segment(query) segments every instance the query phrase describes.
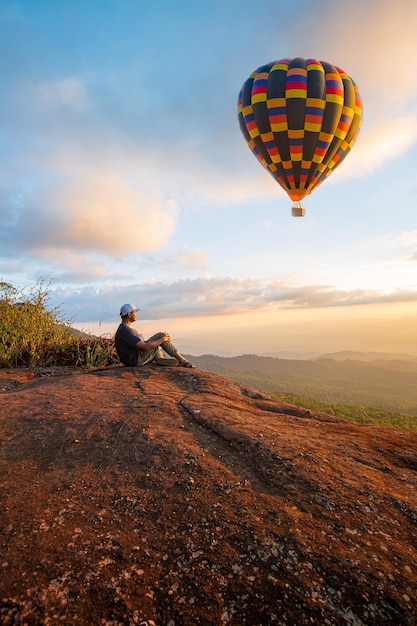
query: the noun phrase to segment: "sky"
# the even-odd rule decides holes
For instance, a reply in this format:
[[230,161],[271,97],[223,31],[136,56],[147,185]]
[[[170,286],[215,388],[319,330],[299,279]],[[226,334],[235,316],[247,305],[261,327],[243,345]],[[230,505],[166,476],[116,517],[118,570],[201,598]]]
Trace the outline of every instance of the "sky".
[[[24,290],[41,281],[49,286],[52,306],[59,306],[73,326],[96,335],[116,332],[121,304],[131,302],[141,309],[136,328],[145,334],[168,330],[181,351],[191,354],[309,354],[349,349],[417,354],[417,74],[413,65],[417,56],[417,5],[414,0],[256,0],[158,0],[1,0],[0,13],[0,280]],[[363,124],[355,146],[337,170],[304,201],[305,218],[291,217],[291,200],[253,156],[241,134],[237,119],[237,98],[243,82],[260,64],[298,56],[326,61],[344,69],[357,82],[364,104]]]

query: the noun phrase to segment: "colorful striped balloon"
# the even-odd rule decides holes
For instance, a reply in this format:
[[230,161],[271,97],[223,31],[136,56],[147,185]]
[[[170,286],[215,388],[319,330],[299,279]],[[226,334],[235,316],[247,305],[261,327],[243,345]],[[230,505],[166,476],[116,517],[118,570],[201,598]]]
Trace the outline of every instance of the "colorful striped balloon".
[[304,211],[299,202],[326,179],[353,147],[361,125],[362,105],[360,94],[355,82],[341,69],[328,63],[310,59],[285,59],[267,64],[254,71],[243,85],[238,98],[238,117],[241,130],[248,145],[262,165],[267,169],[295,203],[292,215],[304,215]]

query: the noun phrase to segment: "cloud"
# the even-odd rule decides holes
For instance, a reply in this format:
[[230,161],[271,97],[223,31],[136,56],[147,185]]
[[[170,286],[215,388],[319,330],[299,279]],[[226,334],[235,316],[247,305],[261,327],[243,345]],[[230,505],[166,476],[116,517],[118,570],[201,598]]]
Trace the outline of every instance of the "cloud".
[[406,232],[398,236],[397,240],[400,245],[406,248],[414,248],[410,255],[404,258],[406,263],[412,262],[413,263],[417,261],[417,230]]
[[[410,72],[410,60],[417,57],[417,39],[415,35],[415,25],[417,21],[417,6],[414,0],[399,0],[394,3],[390,0],[351,0],[341,9],[340,4],[329,0],[319,0],[318,4],[311,5],[307,2],[303,12],[303,18],[298,25],[300,35],[321,58],[341,67],[356,80],[365,99],[365,109],[378,123],[382,117],[390,116],[394,117],[404,112],[404,107],[413,100],[417,92],[417,76],[415,72]],[[314,19],[315,29],[310,27]]]
[[[390,274],[393,276],[392,284],[403,282],[409,280],[413,281],[417,284],[414,275],[407,273],[407,265],[410,261],[414,261],[417,253],[415,251],[417,244],[417,229],[400,233],[389,233],[374,239],[368,239],[367,242],[368,251],[375,255],[376,262],[380,269],[384,268],[380,275],[382,279],[386,281]],[[375,274],[377,271],[377,267],[375,267]]]
[[[361,23],[359,33],[363,41],[368,43],[366,49],[362,49],[358,65],[359,77],[372,108],[368,112],[378,120],[383,116],[396,116],[403,113],[409,103],[413,101],[417,94],[417,74],[409,70],[409,59],[416,58],[417,54],[417,39],[415,35],[415,25],[417,21],[417,4],[411,0],[404,0],[394,3],[389,0],[373,0],[372,2],[360,3]],[[371,30],[368,24],[372,24]]]
[[106,253],[110,256],[119,256],[131,253],[136,250],[145,253],[162,246],[173,233],[178,210],[173,200],[166,202],[144,197],[121,178],[102,176],[95,180],[78,180],[74,189],[60,189],[52,199],[51,205],[56,207],[65,214],[65,223],[59,234],[55,234],[55,238],[61,239],[61,244],[72,249],[95,250]]
[[201,250],[190,250],[188,247],[178,254],[179,258],[178,265],[183,268],[188,269],[198,269],[200,270],[206,267],[207,263],[206,257],[205,253]]
[[106,171],[99,173],[85,165],[85,171],[55,172],[56,180],[49,185],[32,190],[21,196],[17,194],[7,197],[9,218],[6,227],[2,232],[4,247],[29,252],[39,258],[47,253],[54,257],[63,249],[71,251],[96,252],[117,258],[134,253],[147,253],[164,245],[174,231],[178,214],[178,207],[175,201],[154,196],[145,196],[119,174]]
[[201,276],[195,279],[180,279],[170,282],[153,280],[127,285],[109,284],[102,290],[91,287],[85,287],[79,290],[73,289],[55,289],[53,297],[57,304],[62,304],[70,317],[77,316],[77,322],[91,322],[91,311],[95,311],[96,318],[109,321],[115,318],[115,312],[122,302],[132,301],[142,309],[142,317],[148,320],[166,318],[211,316],[270,310],[280,310],[323,308],[391,302],[417,302],[417,289],[404,289],[386,290],[364,289],[344,290],[328,285],[292,285],[288,279],[267,282],[255,278],[235,279],[237,278]]
[[44,82],[40,82],[34,86],[35,105],[46,114],[62,109],[68,109],[82,114],[92,108],[92,99],[86,87],[80,79],[76,77],[66,77],[54,81]]
[[409,231],[399,234],[401,235],[395,236],[395,241],[399,243],[400,245],[407,246],[417,244],[417,230],[412,230],[414,231]]
[[336,170],[338,180],[343,180],[358,176],[367,176],[389,161],[405,153],[417,139],[417,116],[411,115],[392,119],[387,119],[379,124],[363,129],[360,133],[356,143],[341,167]]

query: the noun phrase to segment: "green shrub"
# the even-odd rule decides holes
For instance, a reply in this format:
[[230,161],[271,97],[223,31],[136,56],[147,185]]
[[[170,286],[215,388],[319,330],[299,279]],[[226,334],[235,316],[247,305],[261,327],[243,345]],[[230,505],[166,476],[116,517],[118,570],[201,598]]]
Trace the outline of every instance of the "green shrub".
[[0,282],[0,367],[42,367],[61,366],[84,367],[100,367],[119,362],[112,338],[92,337],[83,338],[75,336],[69,320],[65,319],[59,307],[48,309],[49,297],[49,288],[41,281],[27,294],[4,282]]
[[312,411],[325,413],[337,417],[341,419],[359,424],[370,424],[381,425],[399,429],[405,429],[417,431],[417,420],[416,416],[393,412],[377,408],[351,405],[337,404],[328,404],[312,398],[291,393],[281,392],[275,392],[267,394],[274,399],[306,408]]

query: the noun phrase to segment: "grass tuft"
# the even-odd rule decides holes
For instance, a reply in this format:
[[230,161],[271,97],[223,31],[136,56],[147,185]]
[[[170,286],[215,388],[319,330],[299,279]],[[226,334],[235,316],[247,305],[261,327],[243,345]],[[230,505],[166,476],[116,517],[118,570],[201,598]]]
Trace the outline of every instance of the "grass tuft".
[[94,368],[119,363],[112,338],[91,336],[87,338],[75,336],[69,320],[65,319],[59,307],[49,308],[49,286],[40,281],[27,294],[7,283],[0,281],[0,367],[29,368],[61,366],[87,368]]

